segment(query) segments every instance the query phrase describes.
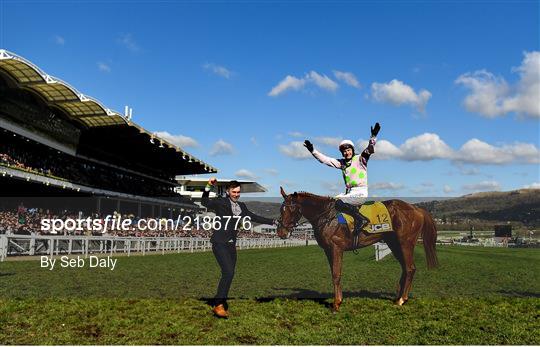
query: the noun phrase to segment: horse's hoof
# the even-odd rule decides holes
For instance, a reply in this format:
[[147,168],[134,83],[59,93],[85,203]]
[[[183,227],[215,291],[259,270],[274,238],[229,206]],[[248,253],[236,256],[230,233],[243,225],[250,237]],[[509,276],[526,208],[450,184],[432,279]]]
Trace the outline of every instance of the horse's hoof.
[[401,298],[400,298],[396,300],[395,303],[398,306],[403,306],[408,300]]

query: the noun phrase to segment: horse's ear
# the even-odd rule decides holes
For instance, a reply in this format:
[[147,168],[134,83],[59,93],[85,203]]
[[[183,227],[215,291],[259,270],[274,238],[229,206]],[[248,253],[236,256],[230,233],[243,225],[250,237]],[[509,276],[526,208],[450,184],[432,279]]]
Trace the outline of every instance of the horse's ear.
[[299,193],[295,192],[293,194],[294,198],[297,198],[298,194]]
[[282,187],[280,185],[280,192],[284,199],[288,198],[287,197],[287,195]]

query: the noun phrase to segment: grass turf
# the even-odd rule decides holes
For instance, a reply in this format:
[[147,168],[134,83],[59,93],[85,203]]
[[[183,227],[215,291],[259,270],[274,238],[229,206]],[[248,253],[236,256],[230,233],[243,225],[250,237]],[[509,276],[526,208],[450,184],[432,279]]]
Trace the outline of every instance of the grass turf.
[[219,270],[211,253],[178,254],[129,257],[119,257],[115,270],[99,269],[41,269],[38,261],[6,262],[0,264],[0,343],[7,344],[540,344],[540,272],[538,268],[540,253],[537,249],[506,249],[469,247],[438,247],[438,254],[441,265],[437,270],[427,271],[423,251],[419,246],[416,253],[417,270],[410,302],[403,307],[395,307],[391,301],[401,269],[391,255],[380,262],[373,261],[373,248],[363,249],[358,256],[346,252],[342,279],[345,299],[340,313],[333,315],[329,309],[332,294],[331,275],[322,250],[316,246],[295,248],[240,251],[236,275],[231,292],[230,309],[231,317],[228,321],[213,318],[204,299],[213,296],[219,275]]

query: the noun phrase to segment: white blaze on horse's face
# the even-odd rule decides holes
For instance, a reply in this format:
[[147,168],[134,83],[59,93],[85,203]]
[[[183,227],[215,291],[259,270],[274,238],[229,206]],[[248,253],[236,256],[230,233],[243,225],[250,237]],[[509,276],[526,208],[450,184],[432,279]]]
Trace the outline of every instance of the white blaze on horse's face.
[[283,239],[287,238],[289,234],[289,230],[287,229],[286,225],[288,225],[290,219],[287,212],[286,211],[287,198],[285,198],[285,200],[281,206],[280,209],[280,222],[277,231],[278,236]]
[[288,238],[289,234],[289,231],[285,228],[281,226],[277,228],[277,234],[281,239],[285,239]]

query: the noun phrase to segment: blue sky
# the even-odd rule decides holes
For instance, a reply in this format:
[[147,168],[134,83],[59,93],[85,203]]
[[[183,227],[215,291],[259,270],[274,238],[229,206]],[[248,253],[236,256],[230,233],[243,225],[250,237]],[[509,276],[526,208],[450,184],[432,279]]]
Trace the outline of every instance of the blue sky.
[[269,188],[269,196],[277,195],[280,184],[288,190],[304,190],[322,194],[334,194],[344,190],[340,172],[320,164],[297,143],[309,138],[320,151],[339,158],[335,142],[348,137],[360,145],[369,138],[370,126],[379,121],[382,127],[375,153],[369,164],[370,196],[455,196],[484,190],[510,190],[526,187],[540,188],[540,35],[539,2],[338,2],[218,2],[36,1],[1,1],[1,47],[24,57],[52,75],[63,79],[83,93],[101,101],[105,105],[122,113],[125,104],[133,108],[133,120],[149,130],[158,132],[220,170],[217,178],[253,178]]

